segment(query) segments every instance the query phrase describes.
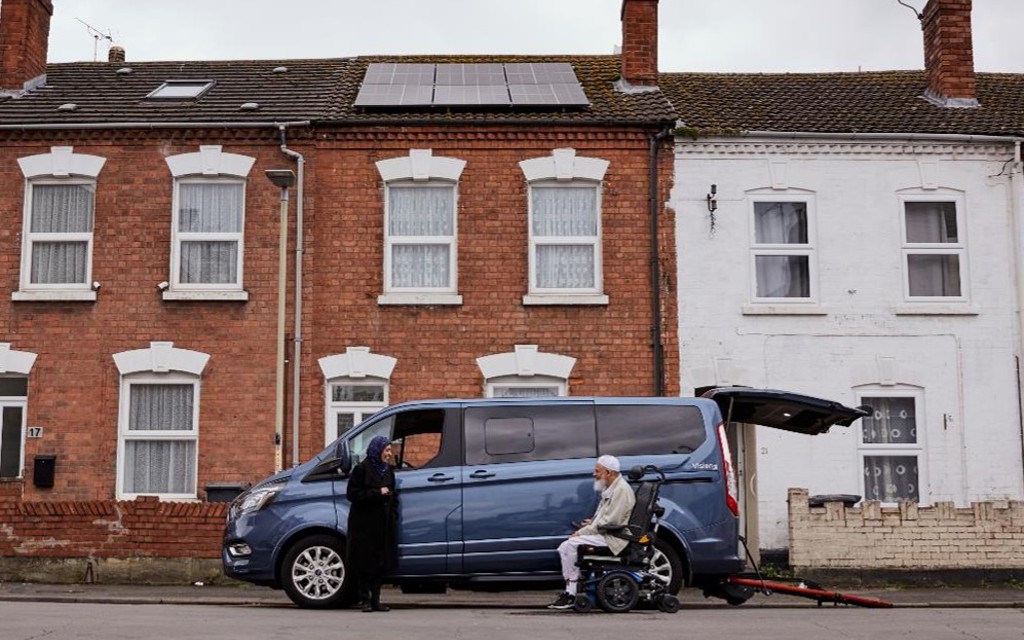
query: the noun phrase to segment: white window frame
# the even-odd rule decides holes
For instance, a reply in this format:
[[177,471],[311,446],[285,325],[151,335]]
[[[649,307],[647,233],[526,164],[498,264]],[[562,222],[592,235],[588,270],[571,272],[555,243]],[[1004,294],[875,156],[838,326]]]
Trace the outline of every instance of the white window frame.
[[563,378],[544,376],[534,376],[530,377],[520,376],[504,376],[487,379],[485,383],[485,397],[490,398],[500,397],[495,395],[496,391],[500,388],[555,388],[557,397],[565,397],[569,396],[568,387],[568,381]]
[[[585,296],[598,297],[604,295],[603,276],[603,237],[602,218],[603,204],[602,199],[603,185],[599,182],[584,180],[575,180],[567,182],[545,181],[530,182],[528,189],[529,281],[529,296]],[[538,236],[534,234],[534,197],[534,189],[565,189],[567,188],[588,188],[594,190],[596,194],[595,202],[596,232],[595,236]],[[568,288],[541,288],[537,283],[538,273],[536,268],[538,247],[546,245],[588,246],[594,249],[594,287]]]
[[[246,180],[241,178],[225,176],[211,177],[192,177],[175,178],[174,185],[172,220],[171,280],[171,290],[184,292],[189,291],[207,292],[212,291],[242,291],[244,280],[244,238],[246,206]],[[237,232],[181,232],[179,223],[180,215],[180,189],[183,184],[217,184],[240,185],[242,189],[241,229]],[[181,243],[189,241],[216,241],[223,242],[232,241],[238,244],[236,268],[238,280],[234,283],[181,283]]]
[[[198,499],[198,480],[199,472],[198,463],[200,426],[199,422],[200,406],[200,380],[198,376],[177,372],[166,373],[137,373],[121,376],[119,406],[116,493],[117,499],[130,500],[140,496],[156,496],[162,500],[193,501]],[[132,440],[187,441],[195,441],[193,465],[196,471],[194,480],[195,484],[191,493],[130,493],[123,491],[125,476],[126,452],[126,442]],[[130,395],[132,385],[158,385],[156,384],[193,385],[193,429],[189,431],[174,430],[166,431],[129,431]]]
[[[904,301],[911,303],[953,303],[969,301],[969,281],[968,277],[965,202],[961,194],[941,193],[900,195],[899,200],[899,225],[900,229],[902,284]],[[909,255],[958,255],[961,296],[911,296],[909,278]],[[907,238],[906,205],[915,202],[940,203],[951,203],[955,205],[958,241],[954,243],[910,243]]]
[[18,475],[10,479],[18,480],[24,478],[25,466],[25,452],[27,429],[27,397],[17,396],[0,396],[0,418],[4,409],[10,407],[21,408],[22,412],[22,422],[20,430],[19,461],[19,470]]
[[[868,501],[866,485],[864,478],[864,465],[866,457],[877,456],[916,456],[918,463],[918,494],[919,504],[929,504],[927,471],[925,413],[924,394],[922,389],[897,388],[882,386],[870,386],[855,390],[858,405],[869,404],[868,398],[876,397],[893,398],[912,398],[914,401],[916,440],[915,444],[895,444],[891,443],[869,444],[864,443],[862,430],[858,430],[857,441],[858,477],[861,495]],[[887,505],[894,505],[898,503],[883,502]]]
[[[761,304],[784,305],[799,305],[816,304],[819,298],[818,281],[816,215],[813,196],[778,193],[776,194],[762,194],[750,196],[748,206],[750,226],[749,234],[750,246],[750,294],[752,302]],[[759,297],[757,289],[757,256],[806,256],[808,260],[809,295],[805,297]],[[757,234],[756,205],[760,203],[802,203],[806,206],[807,220],[807,244],[787,244],[758,243]]]
[[[436,179],[422,182],[405,181],[405,180],[390,182],[386,184],[384,204],[384,296],[390,294],[444,294],[455,295],[458,291],[458,242],[458,205],[459,195],[457,182]],[[390,202],[393,189],[415,189],[417,188],[442,188],[451,189],[453,193],[452,224],[452,234],[448,236],[392,236],[390,232]],[[392,284],[392,250],[396,246],[425,244],[444,245],[449,246],[449,281],[446,287],[397,287]]]
[[[357,425],[371,415],[384,408],[390,404],[389,395],[390,388],[389,380],[382,378],[363,378],[355,379],[347,377],[338,377],[326,381],[325,388],[325,405],[326,409],[325,422],[325,444],[332,442],[342,434],[337,432],[337,415],[343,413],[350,413],[354,414],[353,426]],[[383,387],[384,394],[382,402],[333,402],[333,386],[372,387]]]
[[[99,216],[96,207],[96,198],[98,177],[106,161],[104,157],[74,152],[74,147],[51,147],[49,152],[18,158],[18,163],[25,180],[22,237],[21,271],[19,281],[19,290],[12,292],[12,301],[94,301],[98,298],[93,279],[93,245],[96,223]],[[32,234],[30,228],[34,185],[44,185],[48,184],[82,184],[93,186],[93,231],[89,233],[47,234]],[[38,241],[78,241],[87,240],[87,276],[84,283],[36,284],[31,283],[31,255],[32,243]]]

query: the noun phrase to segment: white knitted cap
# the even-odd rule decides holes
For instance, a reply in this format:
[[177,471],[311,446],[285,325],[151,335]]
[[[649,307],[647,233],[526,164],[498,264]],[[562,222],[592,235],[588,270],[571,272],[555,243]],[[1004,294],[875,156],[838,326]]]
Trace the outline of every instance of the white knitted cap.
[[597,459],[597,464],[603,467],[607,470],[615,472],[620,472],[620,462],[616,457],[609,455],[603,455]]

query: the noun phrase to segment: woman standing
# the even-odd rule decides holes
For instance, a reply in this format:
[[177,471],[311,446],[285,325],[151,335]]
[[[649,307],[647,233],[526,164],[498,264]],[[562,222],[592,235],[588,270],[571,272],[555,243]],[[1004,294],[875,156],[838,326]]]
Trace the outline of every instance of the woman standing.
[[367,448],[365,459],[354,467],[349,477],[346,496],[351,505],[348,522],[348,539],[346,563],[355,574],[364,612],[377,611],[389,611],[388,607],[380,603],[380,592],[382,579],[385,574],[394,569],[397,563],[397,527],[398,507],[394,473],[390,464],[393,456],[389,439],[383,435],[372,438]]

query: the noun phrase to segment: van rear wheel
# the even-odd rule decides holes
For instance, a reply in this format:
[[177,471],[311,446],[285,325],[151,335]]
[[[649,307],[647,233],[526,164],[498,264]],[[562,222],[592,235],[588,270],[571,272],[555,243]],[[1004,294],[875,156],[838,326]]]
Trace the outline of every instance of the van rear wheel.
[[678,593],[682,586],[683,578],[682,563],[678,553],[670,543],[661,539],[655,539],[654,551],[649,564],[649,572],[664,584],[668,593],[674,595]]
[[282,585],[289,598],[301,608],[323,609],[349,605],[355,600],[354,577],[346,569],[344,555],[344,545],[342,541],[329,535],[319,534],[301,539],[290,548],[284,559],[281,574]]

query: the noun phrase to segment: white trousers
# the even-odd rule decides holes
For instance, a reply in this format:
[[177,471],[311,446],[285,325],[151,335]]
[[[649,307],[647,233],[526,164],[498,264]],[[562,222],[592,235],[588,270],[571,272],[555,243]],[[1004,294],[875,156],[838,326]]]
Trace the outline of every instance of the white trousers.
[[602,535],[581,535],[567,538],[558,548],[561,562],[563,576],[567,583],[567,590],[570,594],[575,595],[578,580],[580,576],[580,571],[577,565],[578,555],[578,547],[585,546],[608,547]]

